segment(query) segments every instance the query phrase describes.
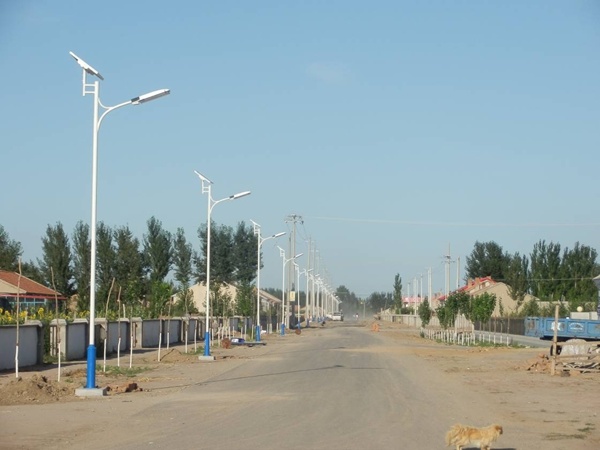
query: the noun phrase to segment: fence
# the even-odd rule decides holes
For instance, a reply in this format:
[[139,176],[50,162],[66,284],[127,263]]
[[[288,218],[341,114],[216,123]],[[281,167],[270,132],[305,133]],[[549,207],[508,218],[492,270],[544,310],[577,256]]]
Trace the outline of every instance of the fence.
[[[168,347],[173,344],[192,344],[204,341],[206,326],[204,317],[152,319],[144,320],[140,318],[124,319],[112,322],[102,318],[95,319],[95,343],[97,355],[121,353],[133,349],[156,348],[160,346]],[[86,360],[89,343],[89,320],[79,319],[70,322],[60,319],[44,324],[38,321],[30,321],[18,327],[18,356],[19,368],[42,364],[46,353],[45,346],[49,344],[48,356],[56,357],[60,345],[61,358],[67,361]],[[220,339],[238,334],[254,334],[254,323],[250,317],[211,318],[212,330],[211,339]],[[16,369],[17,325],[2,325],[0,329],[0,371]],[[277,329],[276,320],[266,324],[268,330]],[[49,335],[49,342],[44,338]]]

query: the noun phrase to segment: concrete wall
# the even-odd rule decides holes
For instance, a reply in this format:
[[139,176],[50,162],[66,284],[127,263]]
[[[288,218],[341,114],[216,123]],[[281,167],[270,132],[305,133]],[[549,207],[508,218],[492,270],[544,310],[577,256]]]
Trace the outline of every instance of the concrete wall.
[[[191,317],[187,318],[155,319],[143,320],[141,318],[123,319],[119,322],[107,321],[102,318],[96,319],[95,330],[95,345],[99,356],[104,353],[104,340],[106,339],[106,354],[117,354],[117,348],[122,353],[129,351],[131,346],[135,349],[146,348],[158,348],[160,338],[163,347],[173,344],[185,343],[187,330],[187,344],[204,341],[205,317]],[[61,320],[49,323],[50,333],[51,355],[56,356],[57,333],[60,333],[62,359],[68,361],[86,361],[89,342],[89,322],[85,319],[75,319],[72,323]],[[33,321],[19,327],[19,367],[31,366],[43,363],[44,351],[44,330],[41,322]],[[11,370],[15,368],[16,325],[0,326],[0,370]],[[222,326],[235,328],[241,326],[242,321],[237,318],[221,321]],[[250,332],[252,320],[246,331]],[[121,337],[121,342],[119,347],[119,332]],[[131,334],[133,334],[133,346],[131,342]]]
[[[19,367],[24,367],[36,365],[41,363],[43,359],[43,346],[39,343],[43,343],[41,322],[34,321],[19,326],[19,344],[18,361]],[[15,360],[17,335],[17,325],[5,325],[0,327],[0,370],[10,370],[16,368]]]

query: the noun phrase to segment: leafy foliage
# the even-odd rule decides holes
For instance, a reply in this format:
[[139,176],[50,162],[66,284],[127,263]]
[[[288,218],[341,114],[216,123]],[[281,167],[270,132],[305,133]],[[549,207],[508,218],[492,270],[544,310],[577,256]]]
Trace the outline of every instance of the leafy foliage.
[[255,290],[252,285],[248,282],[242,282],[237,286],[236,307],[235,314],[246,317],[254,316],[256,309],[256,297]]
[[143,250],[144,264],[147,270],[150,283],[163,282],[167,276],[171,268],[172,260],[172,239],[171,234],[162,228],[162,223],[153,216],[147,222],[147,234],[144,235],[143,244]]
[[73,273],[70,246],[68,237],[63,228],[60,222],[53,227],[48,225],[46,231],[46,236],[42,238],[42,247],[43,255],[42,260],[38,263],[46,286],[52,286],[52,270],[54,271],[54,275],[56,290],[65,296],[69,296],[74,293],[73,284]]
[[400,312],[403,305],[402,294],[402,279],[399,274],[396,274],[394,281],[393,300],[396,313]]
[[78,297],[77,309],[81,311],[84,310],[89,310],[89,306],[91,259],[90,239],[89,232],[89,226],[80,221],[76,225],[72,235],[73,249],[73,269],[74,281]]
[[490,319],[494,311],[496,305],[497,299],[495,294],[486,293],[471,298],[470,307],[470,315],[469,319],[473,321],[486,322]]
[[421,323],[423,327],[427,326],[431,320],[432,314],[429,303],[427,299],[426,299],[419,305],[418,310],[418,314],[421,320]]
[[509,256],[504,253],[502,247],[493,241],[487,242],[482,242],[476,241],[474,248],[469,256],[467,256],[465,270],[467,279],[473,279],[479,277],[491,276],[494,280],[504,280],[505,274],[509,260]]
[[18,267],[18,261],[22,253],[22,248],[20,243],[10,238],[10,237],[2,225],[0,225],[0,270],[17,271]]

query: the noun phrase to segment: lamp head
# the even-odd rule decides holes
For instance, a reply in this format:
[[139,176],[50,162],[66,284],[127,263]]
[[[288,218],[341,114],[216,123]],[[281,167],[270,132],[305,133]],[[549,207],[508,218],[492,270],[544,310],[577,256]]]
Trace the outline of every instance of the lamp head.
[[233,200],[246,196],[251,194],[251,191],[243,191],[245,192],[238,193],[231,196],[230,199]]
[[271,237],[276,238],[277,238],[282,236],[286,234],[286,232],[282,232],[275,234]]
[[131,99],[131,103],[135,105],[142,104],[170,94],[170,89],[159,89],[139,96]]

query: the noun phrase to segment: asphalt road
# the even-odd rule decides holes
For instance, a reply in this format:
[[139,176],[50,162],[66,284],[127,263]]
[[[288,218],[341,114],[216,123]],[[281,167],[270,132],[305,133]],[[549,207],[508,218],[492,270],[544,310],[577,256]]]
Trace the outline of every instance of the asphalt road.
[[[443,437],[448,427],[458,419],[473,412],[473,404],[481,408],[481,422],[493,422],[493,411],[478,402],[464,386],[445,386],[440,370],[435,370],[435,364],[398,350],[398,344],[351,322],[330,323],[323,329],[308,330],[299,336],[280,337],[267,353],[202,382],[190,382],[164,395],[126,397],[30,407],[14,407],[12,411],[30,411],[31,432],[22,447],[15,442],[14,448],[159,449],[379,449],[387,448],[422,449],[444,448]],[[201,362],[185,370],[202,370]],[[460,402],[455,396],[460,392]]]

